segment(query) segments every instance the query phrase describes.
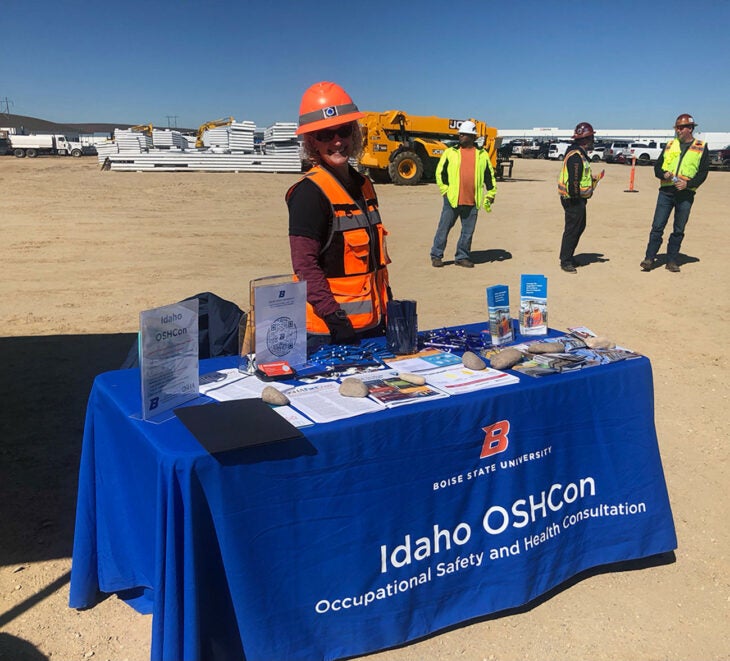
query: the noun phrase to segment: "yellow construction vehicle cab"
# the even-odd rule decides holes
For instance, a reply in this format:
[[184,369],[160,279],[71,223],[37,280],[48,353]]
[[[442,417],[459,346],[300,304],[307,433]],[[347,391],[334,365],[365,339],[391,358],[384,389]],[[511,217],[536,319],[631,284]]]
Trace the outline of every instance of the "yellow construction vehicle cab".
[[153,124],[149,124],[145,125],[140,125],[130,126],[129,129],[131,131],[141,132],[149,136],[152,136],[153,128]]
[[203,136],[206,130],[213,128],[230,125],[235,121],[233,117],[228,117],[206,122],[198,127],[196,141],[196,148],[200,148],[204,146]]
[[[402,185],[414,185],[423,180],[433,180],[437,163],[446,148],[458,142],[459,127],[464,120],[451,119],[432,116],[413,116],[397,109],[380,113],[368,112],[359,120],[363,134],[363,152],[359,162],[360,168],[367,171],[375,181],[389,181]],[[492,163],[496,166],[497,129],[488,126],[483,122],[472,120],[477,128],[477,144],[485,146],[490,155]]]

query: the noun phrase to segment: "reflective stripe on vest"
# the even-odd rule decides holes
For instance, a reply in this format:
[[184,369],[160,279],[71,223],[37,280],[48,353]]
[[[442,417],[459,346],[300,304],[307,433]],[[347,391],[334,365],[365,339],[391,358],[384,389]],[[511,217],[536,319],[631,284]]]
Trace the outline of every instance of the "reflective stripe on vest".
[[567,187],[568,181],[567,161],[572,154],[578,153],[583,163],[583,169],[581,179],[579,185],[581,198],[589,199],[593,193],[593,183],[590,166],[590,163],[580,150],[574,149],[566,153],[563,161],[563,165],[558,180],[558,191],[560,196],[566,198],[570,197]]
[[[695,139],[682,156],[679,140],[671,139],[664,148],[663,170],[671,172],[675,176],[689,181],[697,174],[705,145],[703,141]],[[660,184],[660,188],[665,187],[666,188],[674,186],[673,180],[662,180]],[[688,190],[696,191],[696,187]]]
[[[374,189],[370,180],[365,176],[361,189],[365,201],[364,210],[359,206],[342,185],[330,172],[320,166],[314,166],[302,179],[309,179],[318,186],[330,203],[332,210],[332,227],[327,243],[323,246],[320,255],[327,251],[340,250],[333,262],[341,265],[342,275],[325,272],[330,289],[340,308],[346,312],[355,330],[360,332],[377,326],[385,317],[388,283],[387,264],[391,262],[388,256],[385,238],[387,234],[381,222]],[[323,319],[316,314],[313,307],[307,302],[307,332],[314,334],[330,334]],[[343,239],[334,245],[332,239],[339,233]],[[300,181],[287,191],[287,200]]]

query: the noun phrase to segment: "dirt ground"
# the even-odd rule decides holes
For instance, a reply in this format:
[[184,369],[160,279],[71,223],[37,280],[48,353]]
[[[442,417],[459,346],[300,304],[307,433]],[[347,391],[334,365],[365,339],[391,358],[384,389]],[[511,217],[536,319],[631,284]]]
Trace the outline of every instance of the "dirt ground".
[[[520,273],[545,273],[549,280],[550,325],[558,329],[582,324],[650,357],[654,369],[656,425],[679,541],[676,557],[588,573],[519,610],[455,628],[410,645],[371,655],[372,661],[552,659],[730,659],[730,595],[728,467],[728,357],[716,337],[729,327],[730,255],[730,172],[712,172],[697,196],[685,238],[681,273],[639,271],[657,194],[652,168],[636,168],[635,194],[627,194],[630,167],[610,164],[588,211],[588,226],[576,254],[583,265],[575,276],[560,271],[557,256],[563,221],[556,192],[557,162],[516,161],[513,179],[501,183],[493,213],[480,215],[473,244],[476,269],[430,267],[429,250],[441,204],[435,185],[411,187],[379,186],[382,214],[390,233],[391,275],[395,297],[417,299],[421,328],[485,320],[485,286],[502,282],[518,292]],[[30,159],[0,158],[1,349],[0,518],[0,660],[148,660],[151,622],[112,595],[91,610],[80,612],[67,608],[78,467],[86,402],[94,375],[120,366],[138,329],[138,311],[178,301],[200,291],[212,291],[245,307],[250,278],[290,272],[284,193],[296,175],[213,173],[103,173],[94,159],[44,158]],[[453,259],[456,229],[450,238],[446,259]]]

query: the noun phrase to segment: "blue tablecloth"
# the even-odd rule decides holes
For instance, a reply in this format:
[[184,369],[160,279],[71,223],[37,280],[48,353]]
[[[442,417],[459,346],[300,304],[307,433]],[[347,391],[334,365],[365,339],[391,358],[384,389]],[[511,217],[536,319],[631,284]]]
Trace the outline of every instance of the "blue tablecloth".
[[[519,384],[376,413],[303,429],[306,438],[209,456],[176,417],[157,425],[134,418],[140,409],[138,370],[109,372],[96,378],[88,406],[81,462],[70,598],[72,608],[93,606],[101,593],[118,593],[139,610],[153,613],[151,659],[172,661],[330,659],[358,655],[409,641],[471,618],[522,605],[589,567],[668,552],[677,544],[654,428],[652,374],[649,359],[644,358],[538,379],[521,375]],[[229,358],[201,362],[201,373],[233,364]]]

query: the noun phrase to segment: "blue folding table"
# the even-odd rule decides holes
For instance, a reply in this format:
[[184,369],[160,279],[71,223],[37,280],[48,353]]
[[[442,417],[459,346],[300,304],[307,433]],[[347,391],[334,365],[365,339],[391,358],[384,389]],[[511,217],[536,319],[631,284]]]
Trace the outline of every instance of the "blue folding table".
[[[641,358],[542,378],[521,376],[518,384],[406,406],[303,429],[304,438],[210,456],[176,417],[161,424],[140,421],[139,371],[126,369],[97,376],[88,403],[81,462],[70,598],[72,608],[93,607],[101,593],[116,593],[142,612],[153,613],[151,659],[169,661],[338,659],[398,645],[468,620],[525,604],[589,567],[661,554],[677,547],[655,430],[650,360]],[[234,359],[201,360],[201,373],[235,365]]]

